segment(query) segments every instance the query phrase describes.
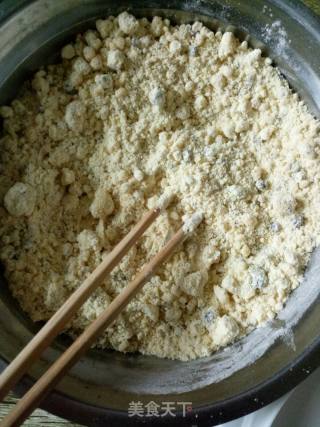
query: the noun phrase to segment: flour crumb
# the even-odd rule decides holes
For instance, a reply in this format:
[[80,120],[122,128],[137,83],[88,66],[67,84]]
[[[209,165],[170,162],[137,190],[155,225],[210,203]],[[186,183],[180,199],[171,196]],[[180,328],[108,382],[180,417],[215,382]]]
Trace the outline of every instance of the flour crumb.
[[28,216],[31,215],[34,209],[36,198],[35,193],[33,189],[30,185],[19,182],[17,182],[9,189],[4,198],[4,205],[6,208],[10,215],[19,217],[24,215]]
[[96,218],[104,219],[111,214],[114,210],[114,204],[113,200],[106,187],[102,186],[100,187],[99,187],[95,193],[93,202],[90,206],[90,211],[93,217]]
[[117,71],[121,70],[122,67],[124,63],[125,57],[123,53],[119,50],[116,49],[116,50],[109,51],[107,57],[107,64],[110,69]]

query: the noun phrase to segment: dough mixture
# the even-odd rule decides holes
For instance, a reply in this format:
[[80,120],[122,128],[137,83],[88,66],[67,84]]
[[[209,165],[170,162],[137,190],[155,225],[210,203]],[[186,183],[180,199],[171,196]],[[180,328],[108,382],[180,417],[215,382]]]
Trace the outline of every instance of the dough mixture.
[[139,20],[125,12],[118,16],[96,21],[96,30],[89,30],[61,49],[61,63],[45,67],[23,86],[21,93],[10,105],[1,107],[4,129],[0,142],[0,210],[1,259],[11,291],[33,321],[45,321],[55,312],[147,210],[156,204],[160,194],[170,191],[174,200],[73,319],[67,332],[75,337],[96,318],[181,225],[183,218],[201,210],[205,218],[196,231],[149,282],[118,319],[99,339],[96,346],[175,359],[188,360],[208,355],[274,318],[283,306],[291,291],[299,285],[311,252],[320,241],[320,126],[269,59],[261,56],[261,52],[236,39],[232,33],[214,33],[200,23],[174,26],[159,17]]

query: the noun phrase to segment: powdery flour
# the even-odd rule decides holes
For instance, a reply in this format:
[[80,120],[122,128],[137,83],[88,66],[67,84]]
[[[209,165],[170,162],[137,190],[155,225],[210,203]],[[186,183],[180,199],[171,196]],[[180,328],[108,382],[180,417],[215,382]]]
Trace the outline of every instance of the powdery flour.
[[35,321],[48,319],[150,207],[154,206],[161,194],[168,192],[174,195],[173,201],[105,282],[85,304],[67,330],[74,337],[103,311],[149,258],[156,254],[185,218],[195,212],[204,212],[204,219],[197,230],[158,272],[112,326],[99,339],[97,346],[185,360],[208,355],[276,316],[293,289],[298,286],[312,250],[319,243],[320,205],[320,126],[269,60],[239,41],[230,33],[214,33],[198,22],[191,25],[171,26],[169,21],[156,17],[150,22],[122,13],[119,17],[96,21],[96,30],[89,30],[61,50],[62,63],[39,70],[31,82],[26,83],[19,98],[0,109],[4,120],[4,132],[0,142],[0,196],[3,201],[0,214],[1,257],[11,291],[23,308]]

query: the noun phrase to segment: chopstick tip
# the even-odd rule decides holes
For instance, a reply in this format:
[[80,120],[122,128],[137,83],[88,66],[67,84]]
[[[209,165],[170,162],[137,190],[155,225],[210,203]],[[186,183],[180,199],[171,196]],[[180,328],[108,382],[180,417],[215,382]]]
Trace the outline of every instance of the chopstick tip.
[[173,192],[167,191],[165,191],[159,198],[157,206],[157,210],[158,208],[162,213],[167,208],[173,199],[174,195]]
[[186,218],[182,227],[182,229],[185,234],[189,234],[194,232],[197,227],[199,226],[202,221],[204,217],[204,216],[203,212],[197,212],[192,215]]

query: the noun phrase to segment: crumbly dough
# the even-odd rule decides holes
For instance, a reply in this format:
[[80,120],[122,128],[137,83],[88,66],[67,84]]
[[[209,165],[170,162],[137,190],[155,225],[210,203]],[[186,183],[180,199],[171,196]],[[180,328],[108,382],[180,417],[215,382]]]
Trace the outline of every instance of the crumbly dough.
[[1,110],[4,122],[4,133],[0,141],[0,197],[3,202],[0,217],[1,257],[11,290],[25,311],[36,321],[48,319],[148,209],[156,204],[161,194],[168,192],[174,196],[172,202],[79,312],[67,331],[74,337],[103,311],[151,257],[155,255],[186,217],[196,212],[204,214],[204,219],[197,230],[156,274],[110,328],[103,333],[96,345],[126,352],[138,351],[144,354],[187,360],[208,355],[275,317],[293,289],[299,285],[312,249],[319,243],[320,209],[320,126],[268,58],[263,58],[259,49],[252,49],[229,33],[214,33],[199,23],[176,26],[158,17],[138,20],[125,12],[119,16],[97,21],[95,30],[89,30],[61,50],[62,63],[42,69],[24,87],[20,96]]

